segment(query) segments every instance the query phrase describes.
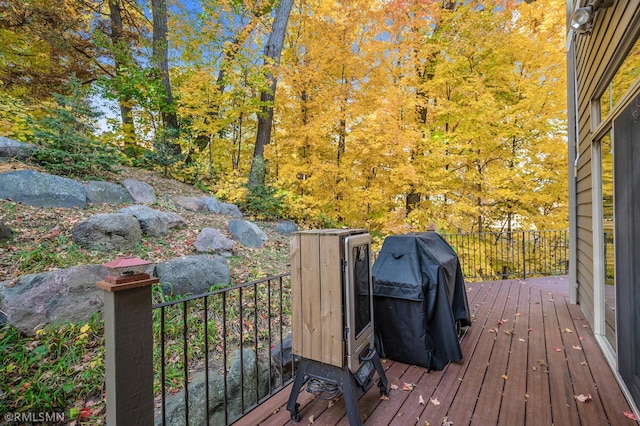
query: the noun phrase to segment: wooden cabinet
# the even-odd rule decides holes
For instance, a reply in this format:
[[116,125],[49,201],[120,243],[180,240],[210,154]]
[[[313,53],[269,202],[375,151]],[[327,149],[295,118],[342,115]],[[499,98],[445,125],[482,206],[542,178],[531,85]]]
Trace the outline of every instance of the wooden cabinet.
[[[359,364],[358,355],[373,343],[372,296],[365,302],[360,317],[356,319],[358,298],[355,294],[355,290],[358,286],[353,271],[356,267],[349,264],[359,262],[358,270],[362,272],[362,264],[369,270],[360,281],[360,288],[365,287],[368,294],[372,294],[370,267],[370,237],[367,231],[362,229],[325,229],[299,232],[292,235],[291,275],[292,279],[292,337],[293,353],[299,356],[341,368],[346,365],[355,372]],[[360,254],[358,259],[354,259],[351,252]],[[362,312],[364,312],[366,329],[363,325]]]

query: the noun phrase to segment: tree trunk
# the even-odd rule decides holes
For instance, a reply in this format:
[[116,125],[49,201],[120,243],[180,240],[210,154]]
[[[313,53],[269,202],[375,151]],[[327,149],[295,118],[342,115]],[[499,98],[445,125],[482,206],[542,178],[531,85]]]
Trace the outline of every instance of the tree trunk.
[[[152,54],[154,65],[160,70],[160,77],[165,90],[165,96],[161,110],[162,119],[165,132],[162,138],[166,138],[167,135],[174,136],[174,131],[178,129],[178,124],[177,115],[174,109],[173,99],[170,81],[169,67],[168,64],[167,15],[166,0],[151,0],[153,24],[153,50]],[[180,154],[180,145],[167,142],[171,152],[174,154]]]
[[[268,74],[269,84],[269,90],[262,92],[260,98],[263,105],[261,113],[258,116],[258,125],[253,158],[249,179],[249,187],[255,187],[260,185],[264,185],[266,169],[264,166],[264,146],[270,142],[273,122],[273,102],[275,98],[275,94],[277,82],[277,77],[272,74]],[[279,64],[290,13],[293,5],[293,0],[280,0],[276,9],[275,15],[271,32],[265,47],[265,56],[272,61],[275,65]]]
[[[116,76],[120,75],[120,69],[125,64],[123,59],[130,56],[129,49],[123,36],[124,31],[122,21],[120,0],[109,0],[108,4],[109,8],[110,23],[111,31],[110,35],[114,51],[113,52]],[[126,95],[120,95],[118,99],[124,135],[125,147],[124,151],[129,156],[136,157],[135,130],[131,105],[131,98]]]

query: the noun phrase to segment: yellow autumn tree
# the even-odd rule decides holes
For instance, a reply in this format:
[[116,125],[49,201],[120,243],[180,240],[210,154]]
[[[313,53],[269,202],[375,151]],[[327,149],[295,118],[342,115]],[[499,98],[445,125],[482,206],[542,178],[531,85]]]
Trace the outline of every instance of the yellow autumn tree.
[[385,9],[379,4],[363,1],[346,1],[340,2],[318,1],[306,3],[306,7],[294,14],[290,26],[292,44],[284,51],[280,93],[276,101],[276,109],[279,120],[277,137],[268,150],[272,173],[277,171],[278,184],[288,190],[293,214],[301,219],[324,225],[346,224],[382,229],[388,217],[394,214],[398,196],[407,190],[406,180],[415,175],[409,160],[417,134],[410,118],[415,104],[397,62],[403,60],[391,41]]
[[395,1],[366,3],[355,1],[309,1],[292,16],[289,47],[284,51],[280,95],[276,100],[277,134],[267,153],[271,174],[277,176],[278,184],[289,192],[292,216],[315,223],[363,226],[382,231],[423,230],[429,222],[436,222],[441,229],[473,231],[497,228],[564,226],[566,214],[563,186],[566,180],[564,133],[564,62],[562,48],[563,9],[558,1],[549,8],[535,8],[523,2],[512,6],[490,1],[461,3],[455,10],[442,9],[440,2]]
[[201,11],[193,17],[180,1],[175,6],[170,25],[173,29],[172,42],[179,46],[181,65],[174,68],[178,110],[184,131],[182,144],[187,156],[184,167],[190,168],[195,180],[205,181],[212,189],[219,188],[226,195],[233,193],[237,197],[236,189],[245,181],[251,162],[256,125],[256,114],[260,107],[258,93],[266,86],[265,71],[255,65],[259,54],[253,47],[254,41],[264,36],[269,20],[267,16],[271,8],[258,1],[240,3],[235,1],[201,1]]
[[566,180],[566,149],[563,124],[566,112],[563,49],[563,16],[559,1],[548,9],[521,3],[512,8],[501,8],[498,2],[479,2],[462,4],[454,13],[443,15],[435,35],[442,52],[435,68],[433,79],[425,83],[424,91],[432,94],[432,121],[428,123],[432,139],[437,140],[441,152],[430,155],[440,166],[432,162],[424,172],[444,166],[443,192],[424,206],[430,217],[438,216],[438,223],[443,227],[452,230],[478,231],[519,227],[564,225],[566,216],[564,184]]

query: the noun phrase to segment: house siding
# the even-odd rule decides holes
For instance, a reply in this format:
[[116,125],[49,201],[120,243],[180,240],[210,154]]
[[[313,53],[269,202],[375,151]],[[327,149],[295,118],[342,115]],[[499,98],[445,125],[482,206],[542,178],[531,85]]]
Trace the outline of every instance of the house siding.
[[592,132],[599,123],[599,117],[592,117],[592,101],[598,97],[615,72],[613,60],[615,53],[623,46],[628,45],[628,38],[637,15],[640,11],[640,2],[620,0],[609,8],[600,10],[595,18],[593,32],[588,35],[575,35],[576,67],[576,75],[578,98],[577,113],[578,127],[578,149],[579,155],[576,172],[576,230],[576,278],[578,285],[577,300],[588,321],[592,322],[594,317],[594,277],[593,269],[594,259],[593,218],[592,163],[591,148],[593,140]]

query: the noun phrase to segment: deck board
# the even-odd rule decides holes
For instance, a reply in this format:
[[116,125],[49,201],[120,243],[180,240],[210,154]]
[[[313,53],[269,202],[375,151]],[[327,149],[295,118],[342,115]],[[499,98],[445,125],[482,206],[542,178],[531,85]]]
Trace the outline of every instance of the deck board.
[[[510,355],[506,372],[507,379],[505,383],[501,402],[499,416],[497,424],[502,425],[517,425],[524,424],[525,419],[527,382],[526,381],[526,372],[528,368],[527,349],[529,330],[529,292],[526,286],[512,286],[518,290],[515,306],[512,326],[513,336],[510,347]],[[516,295],[512,294],[515,299]]]
[[[494,342],[487,368],[473,414],[471,425],[489,425],[498,423],[501,401],[504,397],[504,387],[509,378],[507,371],[510,352],[514,334],[514,322],[516,311],[516,303],[510,303],[512,298],[518,299],[519,286],[506,286],[509,292],[505,301],[502,313],[493,330]],[[517,380],[518,376],[511,377],[512,382]]]
[[[492,286],[500,286],[497,296],[492,307],[487,311],[486,321],[475,350],[469,360],[468,371],[477,372],[477,374],[466,374],[447,415],[447,419],[457,425],[468,425],[473,417],[482,386],[485,380],[492,381],[491,385],[495,388],[494,377],[488,377],[486,373],[490,364],[491,356],[496,342],[501,336],[497,323],[502,319],[510,287],[500,282],[496,282]],[[500,395],[495,389],[491,392],[493,397],[499,399]],[[484,392],[489,392],[486,388]]]
[[[622,414],[631,410],[578,306],[569,304],[566,276],[527,281],[511,280],[466,284],[473,325],[467,328],[461,343],[464,360],[447,365],[442,371],[427,372],[425,368],[383,359],[388,382],[399,387],[390,391],[389,400],[381,400],[378,387],[374,385],[358,400],[359,411],[365,425],[440,425],[445,417],[456,425],[564,425],[637,425]],[[298,397],[300,408],[300,423],[292,422],[286,407],[291,385],[236,422],[235,426],[256,425],[318,425],[325,426],[348,425],[343,398],[330,402],[322,400],[303,390]],[[583,403],[576,400],[575,395],[591,395],[591,400]],[[401,390],[405,382],[415,385],[411,391]]]
[[[463,362],[449,364],[442,373],[441,381],[433,393],[432,398],[437,401],[438,405],[431,403],[427,404],[420,418],[420,423],[427,422],[434,424],[441,424],[443,420],[451,411],[451,407],[459,398],[459,390],[466,385],[466,377],[471,377],[466,374],[476,354],[478,343],[483,335],[487,322],[487,314],[492,308],[501,288],[499,284],[492,283],[476,285],[481,298],[471,306],[473,322],[461,344],[462,351],[465,356]],[[402,425],[402,422],[397,422],[398,426]]]
[[570,425],[579,424],[579,419],[577,411],[576,401],[574,397],[566,359],[566,348],[564,348],[562,340],[562,330],[559,325],[555,310],[555,300],[553,294],[543,293],[541,299],[544,315],[544,328],[549,376],[549,383],[553,423]]
[[525,423],[534,424],[552,424],[551,409],[551,399],[549,393],[549,373],[544,331],[544,318],[541,300],[541,291],[529,288],[529,307],[530,311],[529,318],[528,347],[528,367],[526,371],[519,374],[526,374],[527,379],[526,406],[526,410]]

